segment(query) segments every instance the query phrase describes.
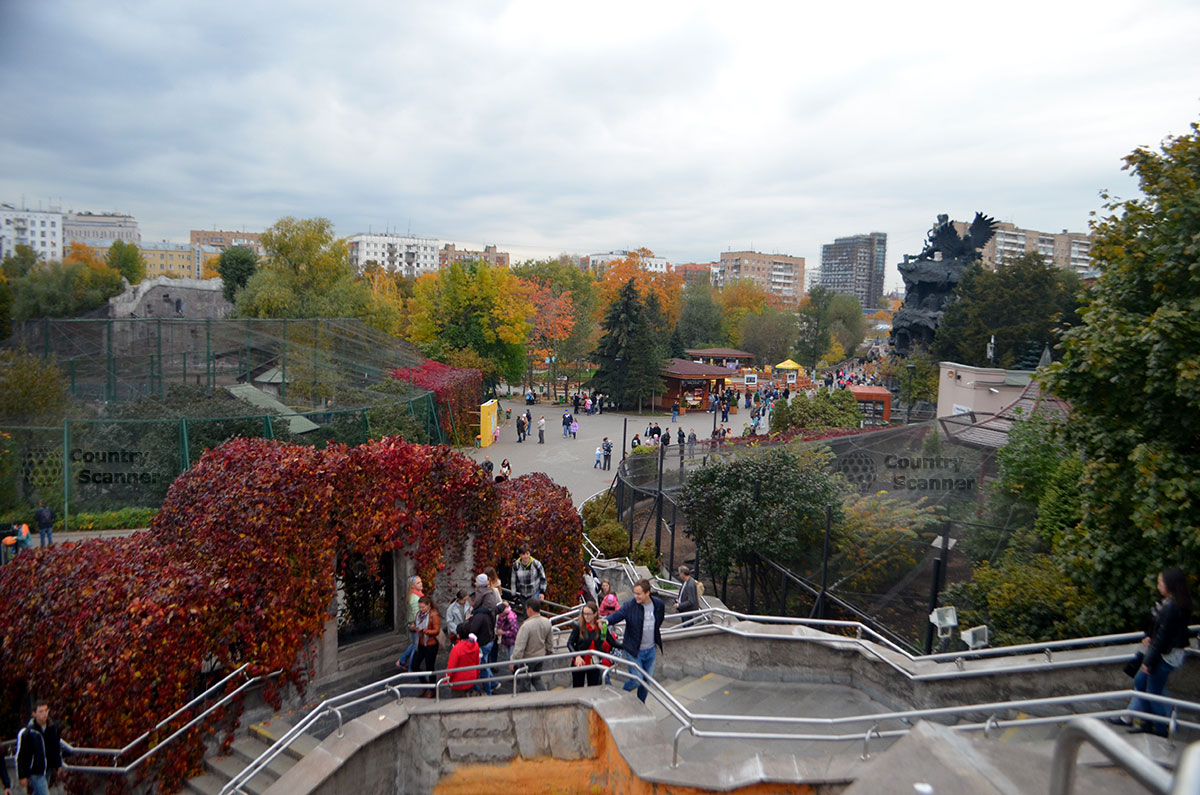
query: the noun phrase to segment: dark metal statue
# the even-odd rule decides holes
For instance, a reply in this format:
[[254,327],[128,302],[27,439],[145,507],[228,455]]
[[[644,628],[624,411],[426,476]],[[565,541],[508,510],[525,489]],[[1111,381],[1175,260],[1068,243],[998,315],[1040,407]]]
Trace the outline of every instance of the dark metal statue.
[[932,342],[943,312],[966,267],[979,259],[981,251],[994,234],[996,223],[994,219],[977,212],[966,234],[961,236],[946,214],[940,214],[936,223],[928,234],[922,252],[914,258],[905,255],[904,262],[898,266],[905,283],[906,295],[904,303],[892,320],[891,346],[898,354],[905,355],[920,347],[928,347]]

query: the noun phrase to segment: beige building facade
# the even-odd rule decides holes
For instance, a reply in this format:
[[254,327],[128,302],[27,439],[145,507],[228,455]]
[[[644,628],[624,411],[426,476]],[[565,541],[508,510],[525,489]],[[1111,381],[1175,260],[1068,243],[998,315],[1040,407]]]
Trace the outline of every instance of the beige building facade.
[[749,279],[780,298],[786,306],[796,306],[803,296],[805,280],[805,258],[745,250],[722,252],[718,268],[712,279],[719,288],[736,279]]
[[[996,233],[980,253],[984,267],[994,270],[1027,253],[1037,253],[1060,268],[1074,270],[1080,277],[1087,278],[1098,275],[1090,257],[1091,234],[1065,231],[1053,233],[1021,228],[1012,223],[1000,222],[996,228]],[[961,234],[965,234],[969,228],[968,222],[955,221],[955,228]]]

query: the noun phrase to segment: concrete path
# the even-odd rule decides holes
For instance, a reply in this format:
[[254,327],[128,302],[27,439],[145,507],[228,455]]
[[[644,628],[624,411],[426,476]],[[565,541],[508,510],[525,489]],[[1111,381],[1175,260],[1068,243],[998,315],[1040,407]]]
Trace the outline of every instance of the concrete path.
[[[580,505],[590,496],[608,488],[613,481],[617,464],[621,457],[622,435],[627,426],[626,449],[634,434],[642,436],[651,421],[657,420],[665,433],[669,428],[674,435],[681,426],[686,433],[694,429],[699,439],[707,439],[712,431],[713,417],[706,412],[681,416],[678,423],[671,424],[671,414],[647,411],[643,414],[606,411],[603,415],[578,414],[579,431],[576,439],[563,438],[561,421],[564,406],[542,403],[526,407],[522,399],[512,400],[501,400],[501,415],[507,409],[512,409],[512,418],[501,426],[499,441],[487,448],[463,450],[465,454],[480,462],[489,457],[498,470],[501,462],[508,458],[514,477],[532,472],[542,472],[569,490],[576,505]],[[606,435],[614,444],[612,470],[594,469],[595,451]],[[521,444],[516,441],[516,416],[527,409],[532,413],[534,431],[531,437]],[[542,415],[546,420],[545,444],[538,445],[536,425]],[[737,417],[731,416],[730,430]]]

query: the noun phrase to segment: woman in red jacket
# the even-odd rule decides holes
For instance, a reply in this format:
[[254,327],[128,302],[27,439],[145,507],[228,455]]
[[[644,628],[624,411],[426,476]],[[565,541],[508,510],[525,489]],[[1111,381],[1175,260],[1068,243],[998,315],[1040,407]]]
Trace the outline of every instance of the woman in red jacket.
[[473,633],[455,643],[451,650],[447,665],[449,672],[451,690],[458,696],[464,696],[471,692],[475,681],[481,673],[480,669],[474,669],[462,671],[454,671],[453,669],[464,666],[472,666],[480,664],[480,649],[476,637]]

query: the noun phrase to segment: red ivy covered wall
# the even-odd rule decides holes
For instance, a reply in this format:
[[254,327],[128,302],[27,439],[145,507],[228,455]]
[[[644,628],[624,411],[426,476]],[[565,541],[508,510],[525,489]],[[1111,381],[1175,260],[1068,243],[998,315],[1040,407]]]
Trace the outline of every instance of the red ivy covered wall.
[[[93,747],[120,747],[191,698],[204,667],[229,670],[251,661],[253,674],[284,669],[283,680],[299,684],[306,662],[301,650],[324,630],[334,593],[333,567],[339,553],[362,554],[374,565],[383,551],[397,549],[409,556],[432,589],[445,559],[463,555],[468,537],[487,538],[505,532],[499,494],[474,463],[450,450],[385,439],[351,449],[334,445],[325,451],[259,439],[237,439],[206,453],[197,465],[176,480],[148,532],[131,538],[60,544],[48,550],[23,554],[0,570],[0,604],[8,605],[0,656],[0,697],[28,691],[52,697],[57,718],[69,725],[68,739]],[[160,789],[171,791],[196,770],[204,749],[198,732],[158,756],[149,771]]]
[[462,369],[427,359],[420,367],[399,368],[391,372],[392,376],[400,380],[408,380],[416,386],[430,390],[434,395],[439,408],[439,421],[447,439],[452,439],[458,444],[470,443],[476,431],[471,427],[479,424],[479,408],[483,393],[482,372],[476,369]]

